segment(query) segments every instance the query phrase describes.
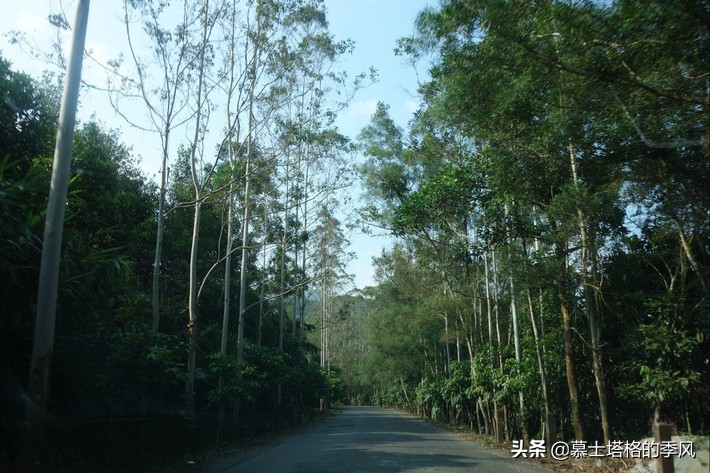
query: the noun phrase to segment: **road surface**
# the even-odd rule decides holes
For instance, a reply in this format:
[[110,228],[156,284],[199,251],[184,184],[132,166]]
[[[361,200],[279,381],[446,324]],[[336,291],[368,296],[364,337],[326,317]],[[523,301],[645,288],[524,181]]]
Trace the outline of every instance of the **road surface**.
[[458,473],[463,472],[488,473],[541,473],[545,471],[524,462],[484,448],[415,417],[402,414],[392,410],[368,407],[347,407],[343,413],[326,419],[315,426],[274,444],[245,453],[210,467],[206,471],[210,473],[351,473],[370,472],[375,473],[406,472]]

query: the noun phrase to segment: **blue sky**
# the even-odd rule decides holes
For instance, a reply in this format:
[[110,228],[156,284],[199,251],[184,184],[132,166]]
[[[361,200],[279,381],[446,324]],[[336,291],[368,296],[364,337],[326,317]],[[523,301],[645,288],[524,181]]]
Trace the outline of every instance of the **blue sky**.
[[[348,109],[341,111],[337,123],[341,132],[354,138],[367,123],[379,100],[389,104],[391,115],[398,125],[404,128],[418,104],[417,91],[417,73],[394,54],[397,39],[412,34],[416,14],[428,5],[435,5],[437,0],[326,0],[330,29],[337,39],[351,39],[356,43],[354,52],[342,59],[339,66],[354,75],[374,67],[378,72],[378,82],[358,92]],[[51,30],[48,26],[47,15],[63,6],[70,21],[73,21],[75,0],[1,0],[0,8],[0,50],[5,58],[11,60],[15,69],[37,76],[48,66],[7,42],[6,33],[12,30],[23,31],[42,48],[51,42]],[[159,167],[157,156],[158,145],[155,136],[130,129],[112,110],[103,95],[95,91],[83,95],[80,116],[87,120],[93,113],[109,127],[123,130],[123,139],[142,159],[142,168],[149,177],[154,178]],[[115,57],[121,50],[124,35],[120,18],[120,2],[116,0],[93,0],[91,7],[86,43],[100,61]],[[355,231],[349,236],[352,243],[350,249],[358,258],[350,263],[349,270],[355,277],[355,286],[362,287],[373,284],[372,257],[380,254],[383,247],[390,245],[390,239],[373,237]],[[100,73],[85,66],[85,77]],[[418,70],[420,78],[425,76],[425,70]],[[359,194],[356,182],[352,194]]]
[[[353,39],[356,43],[355,51],[348,59],[347,68],[354,72],[365,70],[371,66],[378,70],[379,81],[358,94],[350,108],[341,115],[338,122],[342,132],[353,137],[368,123],[378,101],[389,104],[391,116],[400,127],[404,128],[419,104],[417,93],[417,72],[422,79],[426,71],[415,71],[394,53],[397,39],[414,33],[414,21],[418,12],[427,6],[439,2],[422,0],[326,0],[331,30],[337,37]],[[380,256],[382,249],[391,245],[391,239],[366,235],[356,231],[351,234],[351,250],[357,254],[357,259],[350,263],[349,272],[355,276],[355,286],[361,288],[374,284],[373,277],[372,256]]]

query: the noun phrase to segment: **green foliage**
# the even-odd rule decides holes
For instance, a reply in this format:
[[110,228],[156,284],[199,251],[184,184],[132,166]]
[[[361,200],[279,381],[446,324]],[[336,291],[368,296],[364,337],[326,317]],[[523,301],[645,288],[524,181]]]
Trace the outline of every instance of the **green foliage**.
[[40,84],[25,74],[12,71],[10,63],[0,56],[0,96],[3,100],[0,104],[0,159],[14,162],[19,172],[27,172],[30,168],[30,164],[34,159],[45,158],[42,168],[49,169],[51,162],[46,159],[52,156],[58,113],[58,102],[55,102],[56,92],[48,82]]
[[[397,126],[382,102],[358,138],[365,161],[361,168],[367,200],[362,214],[367,222],[390,229],[399,241],[374,260],[378,286],[338,296],[344,274],[346,233],[332,214],[338,203],[322,199],[317,224],[302,221],[304,203],[350,177],[342,157],[353,145],[333,128],[334,112],[325,108],[327,91],[344,86],[344,77],[322,69],[322,60],[333,61],[352,49],[352,43],[333,40],[320,2],[257,2],[256,28],[246,28],[244,38],[269,50],[264,73],[275,85],[254,104],[255,119],[277,115],[250,143],[252,214],[249,246],[244,267],[247,279],[244,359],[236,361],[233,316],[225,355],[220,346],[227,223],[241,227],[241,215],[227,222],[227,203],[244,199],[245,145],[233,130],[215,155],[215,168],[196,169],[205,176],[197,272],[201,279],[197,321],[196,426],[204,430],[230,409],[239,422],[231,432],[241,434],[297,423],[319,402],[371,401],[489,430],[494,407],[507,409],[510,434],[541,432],[540,415],[546,408],[559,415],[562,439],[572,437],[569,382],[579,385],[581,412],[589,437],[601,436],[595,366],[604,381],[613,432],[641,433],[653,408],[686,430],[707,429],[708,424],[708,219],[708,8],[700,1],[531,2],[520,0],[444,0],[419,15],[416,36],[400,40],[398,51],[416,60],[431,55],[430,80],[420,86],[421,107],[405,131]],[[185,304],[195,189],[185,146],[171,165],[161,276],[161,333],[151,331],[149,296],[157,197],[118,132],[92,121],[77,127],[62,260],[51,411],[58,415],[108,419],[97,428],[111,432],[118,417],[181,416],[186,366]],[[0,58],[0,355],[26,385],[44,212],[56,125],[58,89],[49,75],[41,83],[15,71]],[[317,272],[323,299],[331,304],[329,368],[315,364],[318,349],[286,331],[281,350],[278,329],[282,291],[286,328],[295,320],[294,288]],[[144,31],[158,46],[149,52],[181,60],[175,83],[189,80],[196,49],[185,42],[188,30],[161,26],[168,2],[133,1],[126,5],[144,16]],[[161,105],[176,96],[176,110],[188,110],[166,83],[149,89],[150,99]],[[313,174],[332,162],[341,170],[334,182],[317,182]],[[279,110],[295,83],[301,85],[301,105]],[[239,251],[232,255],[232,295],[241,269]],[[120,427],[121,433],[151,430],[142,424]],[[547,405],[541,395],[541,367],[546,371]],[[521,337],[516,360],[514,320]],[[572,337],[574,353],[565,351],[565,336]],[[239,151],[227,164],[226,145]],[[575,379],[566,367],[577,362]],[[231,298],[232,314],[241,301]]]
[[464,167],[449,165],[444,169],[431,176],[415,191],[411,193],[403,203],[396,208],[393,218],[392,224],[394,232],[400,235],[415,233],[424,227],[431,225],[445,227],[469,212],[469,201],[460,197],[465,196],[472,196],[474,191],[474,175],[470,166]]
[[440,413],[445,410],[446,402],[441,389],[442,379],[437,379],[437,377],[423,379],[416,388],[415,393],[415,400],[416,404],[423,407],[428,412],[432,418],[440,419]]
[[693,355],[703,344],[705,335],[701,332],[694,335],[683,327],[683,323],[679,321],[679,310],[683,308],[683,303],[667,296],[659,300],[651,300],[647,302],[645,316],[628,336],[626,341],[638,349],[633,358],[626,359],[620,368],[626,380],[618,388],[621,396],[644,403],[655,408],[659,408],[682,400],[687,394],[699,388],[703,375],[702,371],[692,360]]
[[184,378],[180,357],[184,347],[174,336],[152,332],[145,327],[140,332],[133,329],[108,333],[110,350],[104,356],[104,368],[96,376],[96,390],[94,396],[119,404],[139,401],[144,396],[162,399],[169,398],[170,392],[176,388]]
[[347,401],[347,394],[346,385],[339,370],[331,368],[331,370],[326,373],[326,383],[325,398],[332,402],[343,403]]
[[365,188],[369,195],[370,203],[369,210],[365,209],[365,217],[370,221],[387,224],[389,219],[389,211],[382,213],[391,205],[401,203],[411,190],[412,172],[404,154],[403,131],[395,125],[389,114],[389,106],[379,101],[374,115],[371,124],[362,130],[358,138],[365,155],[370,159],[361,167],[360,172],[365,178]]
[[214,377],[223,380],[221,385],[217,382],[217,386],[210,390],[208,397],[210,403],[217,403],[224,400],[233,401],[240,399],[250,402],[254,399],[254,393],[260,386],[260,378],[263,377],[263,373],[257,373],[257,367],[245,360],[239,362],[235,356],[224,355],[221,353],[215,353],[207,355],[209,373]]
[[[401,39],[396,52],[417,61],[429,56],[431,80],[419,87],[422,105],[411,121],[408,136],[396,127],[381,103],[360,138],[368,163],[362,170],[369,198],[365,214],[400,238],[395,248],[375,260],[379,286],[370,292],[366,339],[372,350],[362,368],[362,388],[371,390],[379,401],[401,406],[400,393],[416,390],[411,407],[436,418],[453,402],[457,417],[489,427],[491,404],[505,405],[516,429],[542,429],[532,412],[548,409],[569,420],[571,387],[579,386],[581,415],[589,435],[599,436],[601,389],[612,430],[638,433],[651,408],[662,406],[664,415],[690,431],[708,425],[707,381],[708,308],[707,203],[709,115],[705,77],[709,62],[708,7],[702,2],[552,2],[445,0],[419,14],[414,37]],[[513,357],[513,301],[521,337],[519,362]],[[449,364],[454,333],[458,358],[467,347],[469,361]],[[548,405],[541,399],[539,353],[545,371]],[[565,336],[571,339],[575,353],[563,350]],[[530,315],[535,318],[538,337],[533,339]],[[562,436],[571,436],[572,425],[564,424]],[[526,409],[518,413],[522,395]],[[563,312],[570,324],[563,327]]]

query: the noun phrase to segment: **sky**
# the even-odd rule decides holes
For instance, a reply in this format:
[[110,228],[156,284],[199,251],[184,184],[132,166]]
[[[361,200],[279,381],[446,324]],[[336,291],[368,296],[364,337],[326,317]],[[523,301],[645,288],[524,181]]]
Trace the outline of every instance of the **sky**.
[[[426,71],[415,70],[394,54],[397,39],[413,34],[416,15],[427,6],[436,4],[436,0],[325,0],[331,33],[339,40],[350,39],[356,43],[353,53],[343,58],[338,65],[352,76],[374,67],[378,73],[378,81],[358,92],[348,108],[340,112],[336,123],[341,133],[354,138],[369,121],[378,101],[388,103],[392,119],[404,129],[419,104],[417,93],[418,81],[425,77]],[[31,57],[26,50],[10,43],[7,33],[20,30],[41,49],[51,42],[52,34],[47,18],[49,14],[63,8],[70,23],[74,20],[75,0],[0,0],[0,54],[12,62],[14,69],[39,77],[42,71],[51,67],[42,61]],[[114,112],[103,94],[96,91],[83,91],[78,118],[88,120],[93,114],[108,127],[121,130],[124,143],[132,147],[141,160],[141,168],[150,179],[157,179],[159,167],[159,142],[156,135],[138,131],[130,127]],[[125,47],[119,0],[94,0],[91,5],[86,42],[86,46],[99,61],[116,57]],[[352,245],[346,250],[357,255],[348,265],[348,272],[354,276],[354,285],[359,288],[374,285],[372,257],[380,255],[383,249],[391,245],[391,237],[365,235],[356,228],[349,236]],[[90,82],[93,74],[98,80],[100,72],[85,61],[84,78]],[[356,181],[352,190],[353,195],[359,195],[359,187]]]

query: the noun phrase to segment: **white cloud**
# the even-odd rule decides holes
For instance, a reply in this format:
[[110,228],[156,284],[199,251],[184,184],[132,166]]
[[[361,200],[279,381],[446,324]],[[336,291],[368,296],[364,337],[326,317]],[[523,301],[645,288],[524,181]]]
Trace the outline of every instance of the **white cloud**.
[[351,118],[363,118],[368,119],[375,113],[378,101],[376,99],[372,98],[370,99],[354,101],[348,109],[348,116]]

